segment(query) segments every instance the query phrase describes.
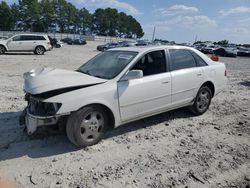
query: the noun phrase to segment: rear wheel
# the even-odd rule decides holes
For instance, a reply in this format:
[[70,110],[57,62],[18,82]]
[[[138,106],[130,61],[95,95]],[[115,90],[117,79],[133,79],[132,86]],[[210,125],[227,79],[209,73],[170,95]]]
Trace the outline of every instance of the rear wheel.
[[39,47],[36,47],[35,52],[35,54],[39,55],[43,55],[45,52],[45,48],[41,46],[37,46]]
[[67,135],[70,141],[75,145],[79,147],[84,147],[96,144],[97,143],[102,139],[107,129],[108,123],[108,117],[106,111],[102,108],[98,106],[88,106],[90,107],[85,107],[82,109],[70,115],[70,116],[67,123],[66,129]]
[[4,54],[6,51],[5,47],[4,46],[0,46],[0,54]]
[[200,115],[206,112],[210,105],[212,97],[212,93],[210,88],[206,86],[202,86],[199,90],[195,99],[195,100],[194,104],[190,107],[191,111],[196,115]]

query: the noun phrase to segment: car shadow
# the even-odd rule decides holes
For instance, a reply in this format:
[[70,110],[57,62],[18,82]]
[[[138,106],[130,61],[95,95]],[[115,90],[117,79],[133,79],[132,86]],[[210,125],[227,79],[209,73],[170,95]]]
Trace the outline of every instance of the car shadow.
[[125,134],[126,133],[136,131],[140,129],[149,127],[154,126],[158,125],[156,124],[164,123],[168,124],[171,120],[181,118],[189,118],[195,116],[185,108],[181,108],[179,109],[167,112],[162,113],[157,115],[152,116],[129,123],[122,125],[108,132],[105,138],[105,139],[114,137]]
[[36,55],[32,52],[7,52],[3,55]]
[[75,151],[80,148],[77,148],[69,142],[66,136],[61,134],[56,128],[48,127],[44,127],[38,130],[34,135],[30,136],[27,135],[23,128],[19,126],[19,115],[21,114],[21,110],[17,112],[6,112],[0,113],[0,161],[13,159],[18,158],[23,156],[27,156],[31,158],[38,158],[58,155]]
[[[0,114],[0,161],[13,159],[18,158],[23,156],[27,156],[31,158],[39,158],[53,156],[57,155],[64,154],[76,151],[81,149],[76,147],[68,141],[67,137],[58,131],[58,129],[50,127],[44,127],[40,129],[32,136],[28,136],[24,130],[20,127],[18,122],[19,116],[22,112],[5,112]],[[160,123],[166,123],[171,120],[178,118],[188,118],[193,116],[192,114],[184,109],[180,109],[168,112],[157,115],[120,126],[108,132],[103,140],[121,135],[126,133],[135,131],[144,128],[154,126]]]
[[240,81],[240,85],[242,85],[246,87],[250,87],[250,81],[246,81],[248,80],[241,82]]

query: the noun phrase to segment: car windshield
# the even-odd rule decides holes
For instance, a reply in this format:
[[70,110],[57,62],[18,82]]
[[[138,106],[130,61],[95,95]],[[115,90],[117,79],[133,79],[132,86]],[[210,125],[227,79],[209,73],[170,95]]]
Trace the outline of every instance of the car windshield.
[[106,79],[111,79],[118,75],[134,58],[138,53],[137,52],[127,51],[107,51],[101,53],[90,60],[85,64],[80,67],[77,71],[82,73],[101,78]]

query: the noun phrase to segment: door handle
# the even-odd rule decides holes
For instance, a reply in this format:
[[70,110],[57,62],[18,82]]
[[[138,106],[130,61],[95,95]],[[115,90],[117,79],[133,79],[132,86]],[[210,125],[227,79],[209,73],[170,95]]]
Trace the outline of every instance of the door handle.
[[200,73],[198,73],[197,76],[202,76],[202,74]]
[[162,84],[166,84],[170,82],[168,81],[163,81]]

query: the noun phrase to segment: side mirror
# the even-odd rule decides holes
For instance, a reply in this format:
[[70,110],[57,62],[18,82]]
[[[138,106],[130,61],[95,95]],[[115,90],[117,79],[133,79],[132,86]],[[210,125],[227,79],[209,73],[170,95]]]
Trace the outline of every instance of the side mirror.
[[134,79],[138,79],[143,77],[143,73],[142,70],[129,70],[131,71],[127,72],[127,74],[122,77],[121,81],[125,81]]

